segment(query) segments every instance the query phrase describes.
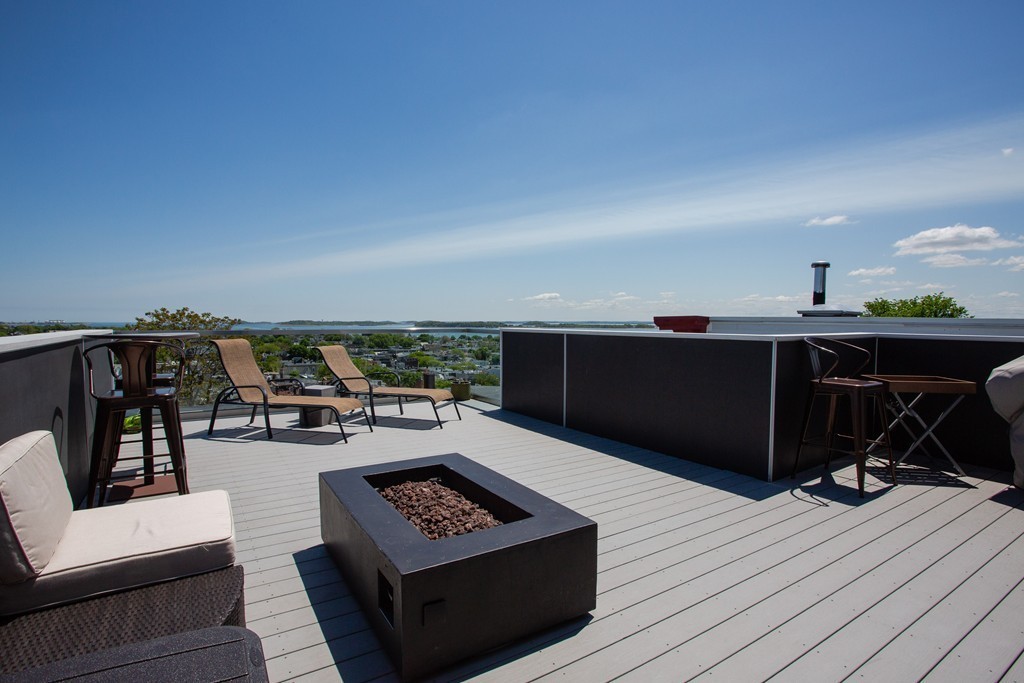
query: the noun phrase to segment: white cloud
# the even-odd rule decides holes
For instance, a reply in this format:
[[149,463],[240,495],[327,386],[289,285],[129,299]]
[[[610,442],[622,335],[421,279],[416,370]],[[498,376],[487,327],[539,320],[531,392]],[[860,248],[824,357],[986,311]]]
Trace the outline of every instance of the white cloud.
[[1012,272],[1019,272],[1024,271],[1024,256],[1013,256],[993,261],[993,265],[1002,266],[1009,266],[1009,270]]
[[795,302],[804,300],[808,298],[806,295],[800,296],[787,295],[765,296],[758,294],[751,294],[736,300],[742,302]]
[[542,293],[537,295],[526,297],[522,300],[527,301],[558,301],[562,299],[559,293]]
[[983,251],[1024,246],[1024,242],[1008,240],[1001,237],[997,230],[988,226],[975,228],[962,224],[957,224],[952,226],[925,230],[893,243],[898,249],[895,255],[938,254],[965,251]]
[[1008,297],[1006,298],[1019,297],[1020,295],[1018,292],[1002,291],[996,294],[997,297]]
[[1003,157],[1008,157],[1012,156],[1014,152],[1014,148],[1004,148],[1001,150]]
[[[394,267],[444,261],[449,263],[617,240],[635,240],[648,236],[796,221],[809,215],[824,215],[830,206],[849,207],[851,213],[912,210],[1019,197],[1024,189],[1024,164],[994,163],[991,151],[1024,128],[1024,113],[968,127],[938,131],[912,137],[856,140],[820,155],[745,164],[741,173],[735,168],[698,178],[681,176],[649,186],[621,187],[611,194],[605,186],[565,197],[530,198],[507,205],[473,206],[433,215],[419,210],[405,217],[391,215],[380,218],[391,227],[386,233],[371,225],[340,225],[332,232],[340,238],[337,249],[326,246],[329,234],[318,237],[322,248],[316,256],[261,263],[251,261],[244,267],[179,267],[169,277],[180,295],[225,287],[258,271],[265,280],[285,279],[314,272],[365,272],[384,262]],[[903,253],[939,253],[913,249],[923,241],[921,234],[909,238]],[[162,291],[168,284],[151,277],[148,291]],[[437,230],[439,224],[453,227]]]
[[809,227],[825,226],[846,225],[852,223],[847,215],[835,215],[827,218],[816,217],[805,222],[802,226]]
[[849,272],[848,275],[854,277],[874,277],[886,275],[892,275],[896,273],[896,267],[876,267],[874,268],[861,268]]
[[934,267],[947,268],[980,266],[987,264],[987,259],[983,258],[975,258],[971,259],[959,254],[945,253],[947,254],[937,254],[923,258],[922,262],[930,265]]
[[920,290],[935,291],[943,291],[947,288],[944,285],[936,283],[927,283],[916,286],[916,288]]

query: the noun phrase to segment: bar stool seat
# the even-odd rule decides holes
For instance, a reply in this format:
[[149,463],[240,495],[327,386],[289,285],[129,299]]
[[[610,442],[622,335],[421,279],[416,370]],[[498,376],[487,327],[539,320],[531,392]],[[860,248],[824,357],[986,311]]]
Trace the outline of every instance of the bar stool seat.
[[[826,452],[825,468],[828,469],[833,451],[851,453],[855,456],[859,497],[864,498],[864,485],[868,443],[886,447],[890,474],[895,486],[896,482],[895,464],[884,406],[886,388],[883,382],[850,376],[859,373],[870,361],[870,352],[854,345],[835,339],[808,337],[805,341],[810,356],[813,373],[802,435],[793,469],[793,478],[797,472],[802,451],[805,445],[823,445]],[[829,398],[825,435],[812,438],[808,436],[813,414],[814,402],[820,397]],[[841,398],[849,401],[851,434],[839,434],[836,430],[837,407]],[[873,402],[882,423],[882,439],[869,438],[870,414],[867,408],[868,399]],[[839,375],[834,374],[842,359],[840,352],[848,358],[852,355],[859,365]],[[833,447],[835,437],[852,440],[852,451]],[[826,359],[830,362],[827,369],[822,361]]]
[[[95,496],[96,504],[102,506],[106,501],[109,485],[126,477],[116,477],[113,470],[119,460],[142,460],[147,482],[152,478],[155,458],[168,456],[178,494],[188,494],[186,465],[178,399],[185,362],[184,351],[180,345],[146,339],[115,340],[91,347],[85,352],[90,378],[90,390],[96,401],[96,416],[91,457],[89,487],[86,507],[91,507]],[[143,456],[120,458],[120,452],[124,431],[124,419],[128,410],[141,411]],[[93,355],[101,350],[117,361],[121,369],[120,378],[115,377],[114,388],[108,391],[97,391],[93,378]],[[168,453],[153,453],[153,410],[159,411]],[[157,351],[165,350],[177,360],[177,368],[171,375],[156,372]]]

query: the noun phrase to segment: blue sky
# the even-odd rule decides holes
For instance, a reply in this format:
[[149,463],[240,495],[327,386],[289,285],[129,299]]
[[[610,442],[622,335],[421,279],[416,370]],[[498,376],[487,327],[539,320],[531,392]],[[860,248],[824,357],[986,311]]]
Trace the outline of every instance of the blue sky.
[[813,260],[829,260],[828,302],[855,308],[878,296],[906,298],[942,290],[980,317],[1024,317],[1024,2],[1006,1],[853,2],[551,2],[68,2],[0,0],[0,223],[4,236],[0,320],[120,321],[166,305],[258,320],[315,319],[649,320],[654,314],[791,315],[810,304]]

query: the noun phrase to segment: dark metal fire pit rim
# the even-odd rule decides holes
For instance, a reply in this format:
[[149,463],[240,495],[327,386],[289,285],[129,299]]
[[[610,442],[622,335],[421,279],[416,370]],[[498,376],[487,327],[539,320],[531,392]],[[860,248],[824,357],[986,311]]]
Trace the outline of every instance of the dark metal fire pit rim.
[[[323,472],[319,475],[335,492],[351,516],[365,529],[374,527],[376,543],[389,562],[405,573],[429,568],[449,561],[454,557],[469,557],[568,532],[583,524],[593,524],[588,518],[458,453],[446,454],[409,459]],[[530,517],[489,529],[439,540],[429,540],[365,480],[367,476],[435,465],[443,465],[475,481],[528,513]]]

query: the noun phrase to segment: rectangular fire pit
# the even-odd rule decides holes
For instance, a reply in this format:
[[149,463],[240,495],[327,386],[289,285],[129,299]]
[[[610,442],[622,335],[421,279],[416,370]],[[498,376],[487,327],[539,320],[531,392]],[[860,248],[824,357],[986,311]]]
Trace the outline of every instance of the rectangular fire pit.
[[[450,454],[320,473],[321,528],[323,541],[404,680],[419,677],[451,663],[591,611],[596,607],[597,525],[593,521],[461,455]],[[503,525],[448,538],[429,540],[378,493],[378,489],[408,481],[421,481],[435,478],[494,515]]]

